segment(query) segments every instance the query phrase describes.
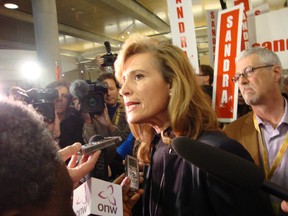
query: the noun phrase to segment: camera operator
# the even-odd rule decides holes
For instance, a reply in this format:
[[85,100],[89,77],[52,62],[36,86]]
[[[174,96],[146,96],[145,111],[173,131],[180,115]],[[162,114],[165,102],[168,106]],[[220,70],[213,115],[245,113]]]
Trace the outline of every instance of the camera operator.
[[114,73],[114,63],[117,57],[117,54],[113,54],[111,51],[111,46],[109,41],[106,41],[104,42],[105,48],[107,52],[105,55],[99,56],[96,57],[95,60],[99,67],[102,72],[107,73]]
[[[101,82],[107,83],[108,87],[108,92],[104,96],[106,106],[102,115],[94,115],[91,119],[93,125],[100,123],[107,131],[109,136],[121,136],[123,140],[127,139],[130,132],[129,126],[126,120],[126,115],[125,110],[122,99],[119,95],[120,86],[116,79],[114,75],[109,73],[102,73],[97,80]],[[84,138],[90,138],[90,134],[84,134]],[[87,132],[91,128],[87,127]]]
[[69,83],[59,80],[61,81],[55,81],[47,85],[45,89],[57,89],[59,94],[57,98],[54,101],[55,114],[55,118],[53,122],[47,124],[49,129],[53,136],[56,142],[59,144],[60,148],[64,148],[72,143],[77,142],[84,144],[83,137],[82,138],[83,121],[81,117],[76,113],[74,108],[70,107],[69,106],[71,102],[71,96],[69,93]]
[[[99,76],[98,81],[102,83],[106,83],[108,87],[107,91],[103,94],[105,103],[103,111],[100,113],[83,113],[83,109],[82,107],[82,116],[84,120],[84,124],[83,137],[85,142],[89,142],[90,138],[95,135],[108,136],[121,136],[123,141],[126,140],[130,132],[130,130],[126,120],[126,116],[123,104],[119,96],[119,90],[120,86],[117,81],[114,75],[110,73],[104,73]],[[71,84],[70,88],[70,92],[73,97],[73,101],[75,109],[81,110],[81,106],[84,107],[86,104],[84,102],[85,95],[87,95],[89,90],[88,84],[82,80],[76,80]],[[114,158],[108,161],[112,172],[111,179],[124,172],[124,166],[122,162],[122,158],[116,151],[115,146],[112,150],[111,147],[108,152],[108,158]],[[98,103],[102,103],[99,100]],[[118,146],[121,144],[120,142]],[[101,98],[97,99],[100,100]]]

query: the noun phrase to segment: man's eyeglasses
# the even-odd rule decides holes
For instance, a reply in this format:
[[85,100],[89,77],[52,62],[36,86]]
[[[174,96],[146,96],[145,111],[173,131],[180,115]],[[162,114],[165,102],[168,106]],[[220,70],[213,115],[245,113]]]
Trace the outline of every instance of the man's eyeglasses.
[[232,81],[235,83],[238,82],[238,81],[242,75],[244,78],[251,77],[254,71],[254,70],[262,68],[272,67],[275,65],[264,65],[266,66],[252,67],[251,66],[244,68],[246,69],[242,70],[244,71],[238,74],[236,74],[232,77]]

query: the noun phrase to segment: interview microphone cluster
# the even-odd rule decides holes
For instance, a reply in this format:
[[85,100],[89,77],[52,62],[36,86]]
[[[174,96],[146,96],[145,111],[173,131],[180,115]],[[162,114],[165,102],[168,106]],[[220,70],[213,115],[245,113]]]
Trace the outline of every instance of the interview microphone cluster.
[[190,139],[189,137],[177,137],[172,140],[172,146],[176,153],[183,158],[194,165],[212,175],[240,189],[248,191],[253,191],[262,190],[279,198],[284,200],[288,200],[288,190],[282,187],[267,180],[264,180],[264,176],[263,173],[257,165],[245,159],[233,154],[198,141]]

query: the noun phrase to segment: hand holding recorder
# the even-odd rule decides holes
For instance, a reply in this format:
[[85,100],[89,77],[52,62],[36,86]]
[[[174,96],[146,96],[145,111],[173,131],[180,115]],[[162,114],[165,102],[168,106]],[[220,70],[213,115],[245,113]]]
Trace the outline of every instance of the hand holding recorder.
[[74,145],[68,146],[63,149],[59,150],[58,154],[59,153],[63,161],[65,161],[70,158],[71,158],[67,167],[68,172],[73,182],[75,188],[77,186],[80,180],[81,179],[88,173],[93,169],[100,155],[101,151],[95,152],[94,154],[88,155],[88,154],[83,156],[77,164],[78,157],[77,153],[81,148],[81,143],[75,143]]

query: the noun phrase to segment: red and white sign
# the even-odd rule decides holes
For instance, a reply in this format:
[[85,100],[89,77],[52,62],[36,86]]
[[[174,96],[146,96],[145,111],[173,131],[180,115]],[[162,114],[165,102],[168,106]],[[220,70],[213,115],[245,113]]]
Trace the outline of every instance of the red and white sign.
[[80,186],[74,190],[73,199],[73,210],[77,216],[87,216],[93,214],[93,215],[110,216],[123,216],[123,211],[122,190],[122,186],[94,178],[90,178],[84,183]]
[[255,17],[255,33],[256,31],[255,37],[256,41],[252,41],[252,46],[254,47],[256,46],[265,47],[275,52],[279,57],[281,61],[282,65],[284,69],[288,69],[288,27],[287,23],[288,17],[288,8],[278,10],[256,16]]
[[245,49],[249,48],[249,43],[248,32],[248,28],[247,13],[250,9],[250,0],[234,0],[234,5],[240,5],[238,4],[243,3],[244,5],[243,18],[242,31],[241,46],[241,50],[245,50]]
[[213,106],[218,116],[218,120],[221,122],[231,122],[236,119],[237,116],[238,86],[233,83],[231,79],[235,73],[235,59],[237,55],[240,51],[241,41],[242,25],[243,13],[244,7],[242,3],[238,5],[233,7],[222,11],[219,11],[218,16],[217,27],[216,52],[214,70],[213,97]]
[[255,16],[269,12],[270,9],[268,3],[266,3],[250,10],[246,13],[247,15],[248,25],[249,39],[249,43],[250,45],[256,43],[256,33],[255,20]]
[[196,37],[194,24],[194,20],[192,10],[192,0],[167,0],[170,22],[172,37],[173,44],[179,47],[185,51],[197,74],[199,72],[198,57],[197,47],[196,42]]
[[210,61],[210,65],[214,65],[215,56],[216,42],[216,37],[217,23],[218,11],[220,10],[208,10],[206,11],[207,29],[208,39],[209,51]]

